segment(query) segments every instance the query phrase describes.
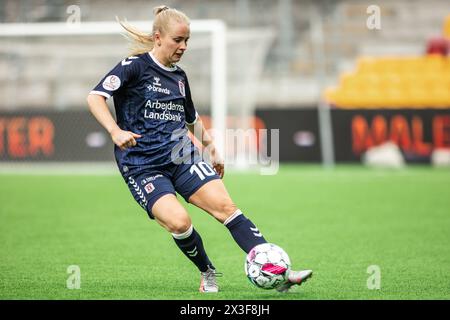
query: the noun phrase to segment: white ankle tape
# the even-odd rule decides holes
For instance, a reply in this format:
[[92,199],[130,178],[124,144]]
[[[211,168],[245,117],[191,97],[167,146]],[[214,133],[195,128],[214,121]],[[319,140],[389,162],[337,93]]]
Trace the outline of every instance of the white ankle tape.
[[188,230],[180,234],[171,233],[174,238],[180,240],[188,238],[192,233],[193,231],[193,226],[191,223],[191,225],[188,229]]
[[223,224],[226,226],[229,223],[233,220],[238,216],[242,214],[241,210],[237,209],[239,210],[237,210],[229,217],[225,220]]

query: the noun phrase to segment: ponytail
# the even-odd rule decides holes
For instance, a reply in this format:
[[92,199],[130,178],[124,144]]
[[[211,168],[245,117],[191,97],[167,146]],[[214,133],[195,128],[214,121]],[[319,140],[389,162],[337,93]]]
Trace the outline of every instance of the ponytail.
[[130,56],[137,55],[151,51],[154,46],[154,40],[153,35],[157,30],[161,33],[167,32],[169,27],[169,22],[174,19],[180,22],[190,23],[189,18],[182,12],[164,5],[153,8],[153,13],[155,16],[152,33],[150,34],[141,31],[130,24],[125,20],[120,20],[117,16],[116,19],[119,23],[127,32],[126,36],[132,45],[130,47],[131,51]]

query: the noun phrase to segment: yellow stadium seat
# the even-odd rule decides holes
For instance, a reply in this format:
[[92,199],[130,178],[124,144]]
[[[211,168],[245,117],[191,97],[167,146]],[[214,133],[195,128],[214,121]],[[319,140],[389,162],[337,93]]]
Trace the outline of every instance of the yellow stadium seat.
[[377,64],[376,62],[377,70],[378,72],[383,73],[398,73],[401,71],[403,62],[405,61],[401,58],[395,57],[381,57],[383,58],[379,58]]
[[365,74],[362,74],[358,75],[359,81],[366,86],[370,87],[371,88],[378,88],[380,84],[381,80],[381,77],[376,73],[369,73]]
[[450,89],[450,73],[447,73],[445,72],[443,73],[439,75],[438,75],[440,80],[443,85],[445,85],[448,89],[449,91]]
[[375,109],[382,108],[386,105],[385,100],[380,94],[379,92],[372,92],[368,94],[367,94],[365,98],[366,103],[365,108],[370,109]]
[[428,91],[424,90],[424,88],[420,86],[415,87],[417,88],[410,88],[412,89],[409,94],[410,104],[411,102],[411,108],[424,108],[429,107],[431,103],[430,100],[430,94],[432,94]]
[[357,90],[352,90],[349,89],[345,90],[340,90],[339,93],[339,98],[341,103],[338,105],[344,108],[348,109],[363,108],[364,106],[364,96],[361,91]]
[[327,87],[324,92],[323,96],[326,102],[330,104],[336,104],[337,95],[338,93],[338,89],[335,87]]
[[423,56],[419,56],[417,57],[413,57],[407,58],[405,63],[406,73],[414,73],[418,75],[422,74],[427,66],[426,62],[427,62],[426,58]]
[[442,86],[437,86],[430,90],[430,105],[437,108],[449,108],[450,106],[450,91],[447,87],[440,85]]
[[376,72],[376,66],[375,66],[377,59],[373,57],[364,56],[359,58],[358,57],[356,72],[361,74],[364,73],[371,73]]
[[399,89],[403,92],[407,92],[411,89],[409,88],[414,85],[417,81],[418,76],[414,74],[410,73],[401,73],[403,74],[399,74],[399,81],[398,85]]
[[408,87],[412,84],[415,83],[418,77],[419,76],[415,73],[410,72],[406,73],[406,72],[399,75],[400,79],[401,87]]
[[445,82],[445,78],[444,78],[442,73],[430,73],[424,77],[424,82],[425,80],[426,87],[431,89],[434,88],[438,88],[443,86]]
[[324,96],[327,101],[331,101],[341,108],[414,108],[435,107],[446,108],[450,107],[450,58],[435,54],[421,56],[387,56],[378,58],[365,56],[358,58],[355,72],[344,73],[340,76],[338,88],[329,88],[324,92]]
[[428,55],[424,56],[424,64],[425,70],[422,71],[426,72],[432,72],[441,71],[444,67],[445,58],[441,55],[437,54],[430,54],[432,55]]
[[448,56],[443,58],[443,72],[448,73],[446,74],[450,74],[450,55]]
[[335,105],[336,107],[341,109],[344,108],[345,108],[345,98],[342,93],[338,92],[336,96]]
[[443,30],[443,32],[444,36],[450,39],[450,14],[448,15],[447,15],[444,21]]
[[377,108],[376,102],[378,102],[376,100],[379,95],[376,89],[371,87],[367,85],[367,86],[363,87],[359,90],[355,92],[355,103],[358,108],[365,109]]
[[346,89],[354,89],[358,87],[359,85],[359,81],[355,73],[343,73],[340,77],[340,79],[339,83],[341,88]]
[[419,73],[422,68],[423,60],[421,57],[410,56],[406,56],[402,58],[402,62],[400,63],[399,72],[400,73],[402,74],[407,73]]
[[404,107],[404,96],[401,90],[397,88],[393,87],[386,87],[381,93],[385,100],[385,107],[388,108],[397,108]]
[[386,73],[380,76],[380,82],[379,86],[381,91],[394,90],[400,90],[401,88],[401,78],[398,74],[392,73]]

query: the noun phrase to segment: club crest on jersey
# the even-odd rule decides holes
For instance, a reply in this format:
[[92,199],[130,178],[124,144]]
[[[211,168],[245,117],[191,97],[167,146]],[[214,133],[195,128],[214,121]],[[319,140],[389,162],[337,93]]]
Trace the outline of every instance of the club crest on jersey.
[[120,86],[121,85],[121,81],[120,78],[114,75],[109,75],[111,76],[106,77],[102,85],[104,89],[109,91],[113,91],[117,90]]
[[147,194],[151,193],[154,189],[155,191],[155,188],[153,184],[154,183],[148,183],[144,188]]
[[178,81],[179,87],[179,89],[182,96],[185,96],[185,86],[183,81],[181,80]]

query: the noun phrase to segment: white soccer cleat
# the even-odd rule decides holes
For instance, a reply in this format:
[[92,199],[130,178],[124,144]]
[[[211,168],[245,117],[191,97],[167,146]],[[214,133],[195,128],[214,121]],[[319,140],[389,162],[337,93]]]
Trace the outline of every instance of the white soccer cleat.
[[288,280],[275,289],[279,292],[286,292],[294,285],[300,285],[305,282],[310,278],[311,278],[313,273],[312,270],[303,270],[299,271],[290,271],[288,275]]
[[215,271],[217,270],[210,268],[205,272],[201,272],[201,281],[199,291],[205,293],[216,293],[220,290],[216,281],[216,277],[222,276],[222,274]]

